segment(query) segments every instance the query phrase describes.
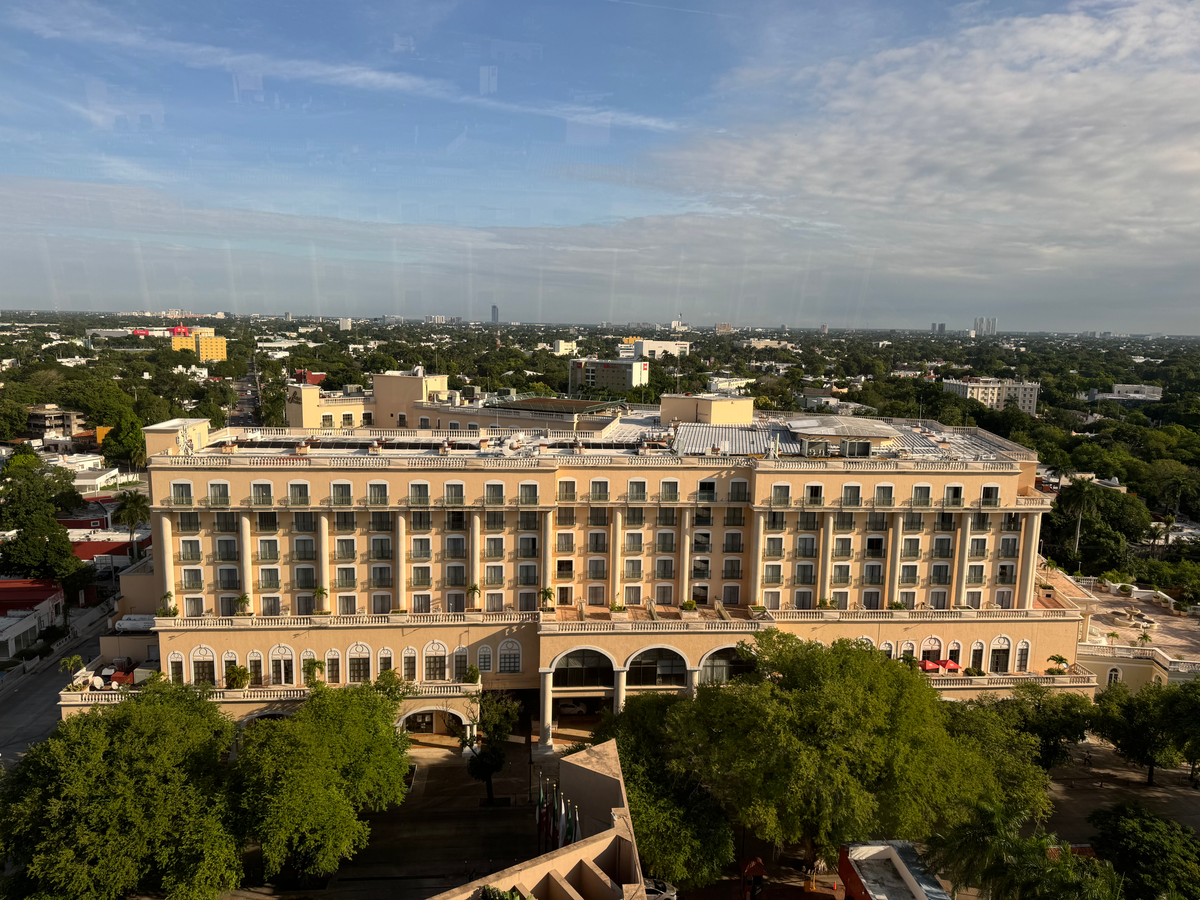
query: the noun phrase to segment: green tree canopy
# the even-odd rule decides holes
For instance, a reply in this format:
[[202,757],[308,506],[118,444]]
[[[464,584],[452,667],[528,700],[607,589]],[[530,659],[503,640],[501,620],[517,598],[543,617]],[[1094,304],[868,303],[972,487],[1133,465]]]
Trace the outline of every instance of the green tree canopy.
[[1165,892],[1174,891],[1178,897],[1188,900],[1200,900],[1200,838],[1194,829],[1151,812],[1136,803],[1129,802],[1095,810],[1086,820],[1098,830],[1091,840],[1092,847],[1099,856],[1110,861],[1117,872],[1125,878],[1125,893],[1128,900],[1158,900]]
[[9,854],[17,872],[3,881],[3,896],[48,900],[115,900],[135,890],[161,891],[169,898],[214,898],[238,886],[242,872],[240,848],[230,831],[220,761],[232,742],[235,727],[197,688],[157,680],[118,704],[100,706],[62,721],[48,740],[35,745],[0,781],[0,853]]
[[1093,729],[1113,744],[1119,754],[1127,761],[1147,768],[1147,784],[1154,784],[1154,768],[1175,765],[1181,757],[1171,710],[1179,688],[1153,682],[1132,693],[1124,682],[1118,681],[1111,684],[1096,696]]

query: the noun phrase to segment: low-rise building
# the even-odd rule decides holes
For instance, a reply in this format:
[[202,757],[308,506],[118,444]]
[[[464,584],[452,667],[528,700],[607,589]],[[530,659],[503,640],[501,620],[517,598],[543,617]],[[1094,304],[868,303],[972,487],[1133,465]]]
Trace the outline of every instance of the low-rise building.
[[556,355],[572,355],[578,352],[577,347],[577,342],[571,341],[555,340],[553,343],[553,348],[552,352]]
[[691,346],[689,342],[680,341],[637,340],[634,345],[634,358],[661,359],[667,356],[680,357],[688,355]]
[[9,659],[17,655],[20,651],[36,644],[42,631],[53,625],[62,624],[64,596],[61,586],[56,581],[45,579],[19,579],[0,579],[0,659]]
[[634,359],[603,360],[589,358],[571,360],[569,364],[569,393],[573,394],[579,390],[604,389],[620,392],[626,392],[647,384],[649,380],[649,364],[643,361]]
[[1136,403],[1161,402],[1163,391],[1162,386],[1135,384],[1114,384],[1112,392],[1102,392],[1095,388],[1090,389],[1085,395],[1080,395],[1090,402],[1106,400],[1122,403]]
[[43,438],[48,432],[55,436],[64,435],[71,435],[82,429],[85,417],[83,413],[62,409],[57,404],[47,403],[29,406],[28,431],[36,437]]
[[1002,379],[987,377],[968,376],[962,379],[943,379],[943,390],[955,393],[963,397],[976,400],[991,409],[1002,410],[1006,408],[1010,401],[1015,401],[1019,409],[1029,415],[1036,415],[1040,383],[1022,380]]

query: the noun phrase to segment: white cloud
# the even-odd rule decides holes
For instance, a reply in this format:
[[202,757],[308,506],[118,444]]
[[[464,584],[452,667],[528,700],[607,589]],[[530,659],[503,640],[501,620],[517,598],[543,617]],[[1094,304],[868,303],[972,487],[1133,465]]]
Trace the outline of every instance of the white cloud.
[[724,139],[701,136],[658,157],[662,169],[677,185],[744,212],[824,222],[841,228],[849,245],[874,250],[877,265],[900,275],[989,278],[1052,269],[1069,273],[1095,266],[1146,266],[1190,262],[1200,230],[1200,22],[1200,6],[1172,0],[1148,0],[1126,4],[1081,6],[1063,14],[1006,19],[961,30],[952,36],[877,53],[858,62],[786,69],[748,65],[730,80],[746,89],[781,92],[780,104],[803,99],[810,111]]

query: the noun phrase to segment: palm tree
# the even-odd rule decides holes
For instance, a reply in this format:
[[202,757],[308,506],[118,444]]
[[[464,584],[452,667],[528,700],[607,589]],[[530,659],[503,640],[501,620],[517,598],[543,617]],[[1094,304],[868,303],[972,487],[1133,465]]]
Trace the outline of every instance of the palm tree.
[[472,608],[474,608],[477,599],[481,592],[478,584],[474,583],[466,587],[465,591],[466,595],[471,601]]
[[1066,657],[1060,654],[1054,654],[1047,659],[1047,661],[1053,663],[1057,666],[1064,669],[1068,666],[1068,661]]
[[1152,524],[1148,531],[1149,542],[1152,552],[1160,540],[1164,540],[1166,536],[1166,528],[1160,524]]
[[1142,630],[1137,639],[1138,644],[1147,645],[1153,643],[1153,638],[1147,630]]
[[1115,641],[1120,640],[1120,633],[1112,631],[1108,633],[1107,632],[1106,637]]
[[130,460],[135,468],[135,474],[146,465],[146,452],[144,447],[140,447],[131,452]]
[[1076,527],[1073,554],[1078,559],[1083,514],[1095,510],[1099,488],[1090,480],[1072,477],[1070,486],[1060,492],[1058,502],[1068,513],[1076,515]]
[[931,870],[940,872],[950,881],[955,891],[970,887],[981,888],[990,895],[990,888],[1006,865],[1019,854],[1022,841],[1020,831],[1027,817],[1023,811],[998,804],[980,804],[966,822],[946,832],[933,834],[927,843],[925,858]]
[[113,514],[114,521],[128,528],[130,537],[130,555],[131,561],[136,560],[138,555],[138,549],[135,539],[137,526],[150,520],[150,506],[147,496],[135,490],[126,490],[118,493],[117,498],[119,502]]
[[317,586],[312,593],[316,608],[320,609],[324,609],[324,601],[328,595],[328,591],[322,586]]
[[553,605],[552,604],[555,598],[555,594],[553,588],[546,586],[539,591],[539,596],[545,606]]

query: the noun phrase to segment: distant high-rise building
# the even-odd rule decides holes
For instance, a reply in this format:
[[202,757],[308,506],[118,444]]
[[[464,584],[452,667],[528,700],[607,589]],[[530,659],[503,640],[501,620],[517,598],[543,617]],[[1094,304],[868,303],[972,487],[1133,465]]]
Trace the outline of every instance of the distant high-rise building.
[[937,328],[937,334],[944,334],[946,327],[945,323],[938,323]]
[[731,324],[727,323],[717,323],[715,326],[715,333],[719,335],[724,334],[731,334],[733,330]]
[[935,322],[931,323],[931,333],[936,333],[937,331],[937,324],[938,323]]
[[499,311],[497,305],[493,304],[491,307],[491,318],[492,324],[499,324]]
[[425,315],[425,324],[446,324],[446,317],[443,315]]
[[996,335],[998,332],[998,321],[996,317],[988,317],[986,324],[986,333],[990,335]]
[[819,333],[824,334],[828,334],[828,328],[827,324],[822,323],[819,328]]
[[986,321],[984,317],[975,317],[974,322],[973,330],[976,335],[981,335],[985,333],[985,329]]
[[290,311],[286,311],[285,314],[285,321],[292,321],[292,314]]
[[352,320],[347,317],[343,317],[339,319],[339,330],[343,331],[347,331],[351,330],[352,324]]

